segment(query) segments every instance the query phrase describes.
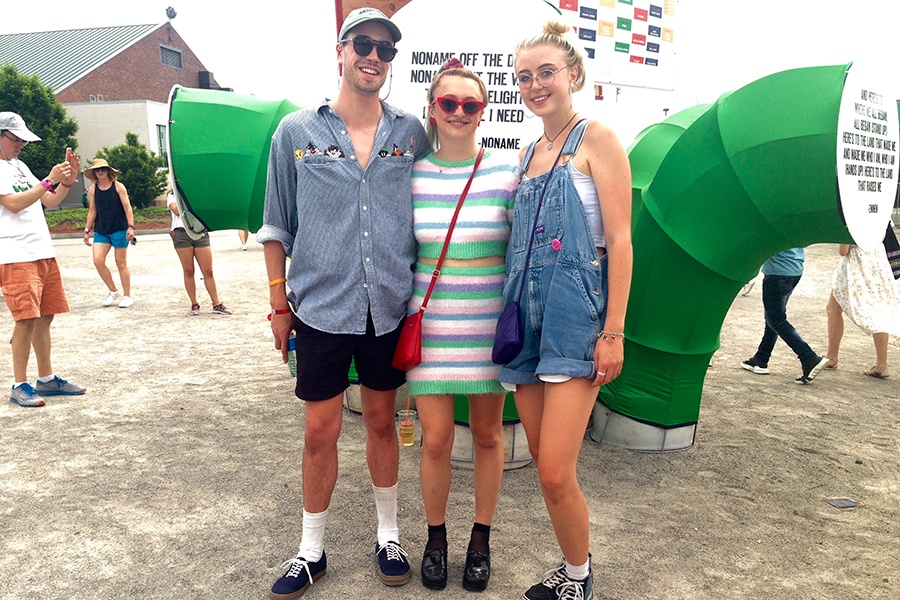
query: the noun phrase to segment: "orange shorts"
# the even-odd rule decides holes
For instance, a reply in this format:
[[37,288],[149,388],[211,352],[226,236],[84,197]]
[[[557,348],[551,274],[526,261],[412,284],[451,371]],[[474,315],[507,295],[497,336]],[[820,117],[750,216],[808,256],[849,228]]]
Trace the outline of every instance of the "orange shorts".
[[69,307],[63,286],[59,269],[55,257],[30,262],[6,264],[0,265],[0,287],[7,305],[15,321],[68,312]]

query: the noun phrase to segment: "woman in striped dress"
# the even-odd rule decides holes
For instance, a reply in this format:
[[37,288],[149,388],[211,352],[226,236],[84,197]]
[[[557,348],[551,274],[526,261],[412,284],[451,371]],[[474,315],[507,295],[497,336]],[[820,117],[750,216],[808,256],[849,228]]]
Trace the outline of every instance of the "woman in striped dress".
[[[489,533],[503,472],[502,412],[505,394],[497,379],[499,369],[491,360],[494,331],[501,310],[506,252],[518,175],[516,155],[486,151],[479,165],[453,231],[447,253],[423,319],[422,363],[406,374],[411,395],[415,396],[423,432],[420,477],[429,535],[422,561],[422,585],[432,589],[444,589],[447,579],[447,543],[445,519],[451,476],[451,452],[454,436],[454,393],[469,396],[469,423],[474,444],[475,517],[463,575],[463,587],[474,592],[486,589],[490,573]],[[417,313],[427,290],[461,194],[473,170],[479,149],[475,137],[488,98],[483,81],[454,58],[436,74],[429,91],[429,125],[427,129],[434,152],[414,164],[412,184],[415,234],[418,247],[414,292],[407,312]]]

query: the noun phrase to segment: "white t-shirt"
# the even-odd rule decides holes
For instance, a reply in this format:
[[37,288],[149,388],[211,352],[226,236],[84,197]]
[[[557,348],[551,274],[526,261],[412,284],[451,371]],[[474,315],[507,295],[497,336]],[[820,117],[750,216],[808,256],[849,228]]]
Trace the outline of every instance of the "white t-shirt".
[[172,220],[170,229],[174,230],[177,228],[183,228],[182,218],[178,215],[171,211],[170,205],[176,202],[176,198],[174,192],[167,194],[167,207],[169,207]]
[[[18,213],[14,213],[0,206],[0,264],[9,264],[27,262],[56,257],[50,234],[43,212],[41,202],[37,201]],[[17,159],[7,160],[0,159],[0,196],[26,191],[37,185],[41,185],[39,180],[33,175],[26,165]]]

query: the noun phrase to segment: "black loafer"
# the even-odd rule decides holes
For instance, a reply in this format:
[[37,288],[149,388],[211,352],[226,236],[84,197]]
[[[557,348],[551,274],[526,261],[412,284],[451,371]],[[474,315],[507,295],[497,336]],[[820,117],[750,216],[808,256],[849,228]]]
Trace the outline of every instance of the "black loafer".
[[463,588],[469,591],[479,592],[484,591],[487,587],[490,576],[490,558],[489,553],[485,553],[474,551],[469,551],[466,556],[465,567],[463,577]]
[[424,553],[421,568],[421,576],[424,587],[435,590],[440,590],[445,588],[448,580],[447,549],[438,548]]

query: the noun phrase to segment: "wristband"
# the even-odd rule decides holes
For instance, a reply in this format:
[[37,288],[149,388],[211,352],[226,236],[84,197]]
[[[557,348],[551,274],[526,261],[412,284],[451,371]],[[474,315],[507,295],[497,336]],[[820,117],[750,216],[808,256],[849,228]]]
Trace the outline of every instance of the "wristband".
[[127,228],[134,228],[134,225],[133,224],[129,224],[128,223]]
[[54,186],[50,180],[45,178],[45,179],[41,180],[41,185],[43,185],[47,191],[51,192],[55,191],[53,189]]
[[62,186],[67,189],[72,187],[72,185],[68,185],[64,183],[61,183]]
[[84,234],[87,235],[89,234],[90,230],[87,228],[84,229]]
[[285,308],[283,309],[273,309],[267,316],[267,320],[271,321],[274,315],[282,315],[291,313],[291,308]]
[[[286,283],[286,278],[282,277],[274,280],[269,281],[269,286],[272,287],[282,283]],[[275,313],[278,314],[284,314],[282,313]]]

